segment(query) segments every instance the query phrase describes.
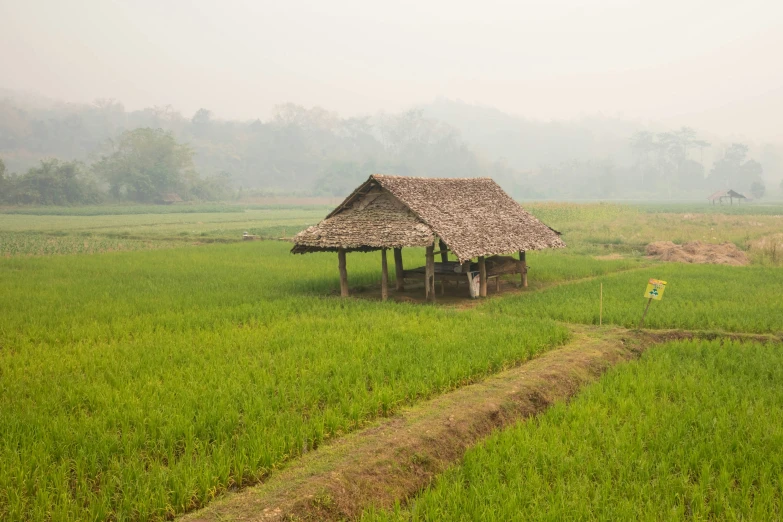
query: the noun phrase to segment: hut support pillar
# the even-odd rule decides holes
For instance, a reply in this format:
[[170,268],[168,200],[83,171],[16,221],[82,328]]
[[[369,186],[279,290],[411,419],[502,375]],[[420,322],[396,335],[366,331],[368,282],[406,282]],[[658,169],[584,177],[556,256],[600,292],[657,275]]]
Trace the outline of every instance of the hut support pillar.
[[448,248],[446,244],[441,240],[439,240],[439,245],[441,257],[442,262],[444,263],[448,262]]
[[486,265],[484,256],[480,256],[478,259],[479,263],[480,279],[480,297],[487,297],[487,276]]
[[[442,241],[444,240],[439,240],[439,244],[441,259],[442,263],[448,263],[448,249],[447,245]],[[446,282],[442,280],[440,282],[440,287],[441,295],[445,295],[445,286]]]
[[346,253],[344,249],[338,249],[338,259],[340,278],[341,297],[348,297],[349,293],[346,264]]
[[425,281],[425,294],[427,301],[435,301],[435,288],[434,265],[434,246],[428,246],[426,249]]
[[381,297],[382,301],[386,301],[388,297],[388,274],[387,257],[386,248],[382,248],[381,251],[382,275],[381,282]]
[[528,287],[527,275],[526,256],[526,252],[520,249],[519,254],[520,265],[521,283],[522,287]]
[[401,252],[401,248],[394,248],[395,273],[396,275],[396,290],[400,292],[404,291],[404,277],[402,256]]

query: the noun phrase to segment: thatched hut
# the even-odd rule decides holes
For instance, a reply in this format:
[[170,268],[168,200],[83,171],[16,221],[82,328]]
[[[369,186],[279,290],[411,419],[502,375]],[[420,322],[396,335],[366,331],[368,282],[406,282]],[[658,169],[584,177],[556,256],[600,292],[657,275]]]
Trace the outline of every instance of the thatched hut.
[[733,200],[737,199],[739,204],[742,199],[748,199],[744,195],[733,190],[732,189],[720,191],[714,193],[708,197],[708,201],[711,201],[713,205],[717,202],[722,205],[725,199],[729,199],[731,205],[733,204]]
[[[394,249],[397,290],[403,290],[405,279],[424,279],[425,294],[430,301],[435,299],[435,279],[462,281],[478,276],[480,284],[480,295],[486,296],[487,279],[510,273],[521,273],[522,285],[527,285],[525,251],[566,246],[559,234],[526,211],[489,178],[420,178],[374,174],[360,186],[321,222],[295,235],[292,253],[299,254],[311,252],[333,251],[338,253],[342,296],[348,296],[346,253],[382,250],[382,297],[387,298],[387,276],[386,249]],[[426,247],[426,266],[407,270],[403,268],[401,251],[403,247]],[[436,243],[440,249],[441,263],[434,263]],[[519,252],[519,260],[499,256]],[[448,261],[449,251],[457,261]],[[479,258],[476,265],[471,264],[472,258]]]

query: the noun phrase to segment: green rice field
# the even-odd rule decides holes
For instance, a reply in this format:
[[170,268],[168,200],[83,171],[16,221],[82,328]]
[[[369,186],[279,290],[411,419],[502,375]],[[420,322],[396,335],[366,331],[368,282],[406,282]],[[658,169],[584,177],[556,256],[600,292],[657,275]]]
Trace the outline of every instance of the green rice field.
[[600,285],[603,285],[603,322],[631,328],[637,327],[647,302],[643,297],[646,281],[651,278],[667,281],[664,300],[652,302],[645,319],[645,328],[673,328],[735,332],[783,334],[783,269],[754,266],[738,267],[669,263],[648,266],[636,271],[613,274],[591,280],[556,286],[534,294],[524,294],[487,302],[484,306],[493,313],[506,316],[517,315],[531,318],[544,316],[566,322],[598,325],[599,318]]
[[[0,519],[161,519],[201,505],[227,489],[256,482],[286,460],[398,407],[454,388],[523,361],[568,340],[568,330],[546,318],[521,325],[513,318],[498,317],[489,323],[479,314],[423,306],[354,300],[343,302],[327,296],[333,288],[334,255],[291,256],[285,243],[253,242],[204,248],[7,260],[0,265],[0,285],[4,290],[0,318]],[[378,254],[351,255],[353,282],[373,281],[379,265]]]
[[[652,303],[645,327],[783,335],[783,269],[756,256],[746,267],[668,264],[644,257],[644,244],[678,234],[685,240],[713,237],[733,242],[753,255],[754,242],[779,233],[781,217],[768,210],[755,215],[666,210],[657,213],[635,205],[535,203],[528,208],[563,235],[569,249],[528,253],[530,287],[476,303],[466,300],[427,305],[409,300],[381,302],[375,294],[380,278],[380,253],[348,254],[348,275],[356,298],[340,299],[335,254],[290,255],[287,238],[324,217],[326,206],[221,205],[153,208],[0,209],[0,521],[163,521],[198,508],[228,492],[254,484],[322,444],[407,407],[530,360],[570,341],[569,324],[598,325],[599,285],[603,285],[603,323],[635,328],[645,304],[642,294],[648,277],[668,280],[664,301]],[[781,446],[781,346],[693,340],[651,348],[640,361],[619,366],[569,404],[556,405],[540,417],[493,435],[421,495],[389,512],[367,511],[368,519],[509,519],[522,518],[573,519],[751,519],[780,518],[782,463],[774,448]],[[424,249],[403,249],[406,267],[424,264]],[[265,241],[241,241],[243,231],[260,236]]]
[[779,520],[783,515],[783,399],[783,351],[780,346],[711,341],[669,343],[646,352],[640,361],[617,367],[569,404],[557,404],[543,415],[496,434],[466,454],[461,464],[448,471],[435,485],[403,507],[391,512],[368,511],[363,520]]

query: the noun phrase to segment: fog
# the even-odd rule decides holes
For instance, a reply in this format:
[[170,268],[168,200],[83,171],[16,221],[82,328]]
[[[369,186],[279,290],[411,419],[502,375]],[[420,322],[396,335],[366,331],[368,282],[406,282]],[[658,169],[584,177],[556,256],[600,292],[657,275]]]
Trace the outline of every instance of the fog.
[[[783,111],[783,68],[778,63],[783,44],[783,9],[777,1],[681,1],[637,2],[605,0],[586,2],[503,2],[403,1],[383,4],[357,1],[283,2],[192,0],[188,1],[32,0],[24,2],[0,1],[0,88],[74,103],[91,104],[97,99],[117,99],[128,112],[168,106],[188,119],[201,108],[208,108],[213,120],[272,121],[280,104],[323,108],[344,118],[404,113],[412,108],[423,108],[446,101],[498,112],[521,121],[580,126],[587,118],[627,122],[625,137],[613,125],[610,140],[626,142],[635,131],[663,132],[688,126],[712,143],[724,143],[708,152],[710,162],[735,140],[749,145],[751,158],[760,159],[767,146],[778,159]],[[491,128],[476,141],[470,138],[471,124],[458,125],[442,114],[438,117],[456,128],[471,147],[491,161],[510,158],[513,147],[492,151]],[[615,145],[588,151],[581,158],[564,149],[560,161],[596,159],[603,156],[622,163],[634,154]],[[0,153],[17,170],[29,166],[16,154]],[[773,166],[761,177],[774,184],[783,174]],[[541,158],[523,164],[510,161],[513,168],[540,169]],[[555,153],[545,159],[547,164],[559,163]],[[64,156],[83,159],[78,153]]]
[[404,1],[379,5],[364,1],[278,2],[193,0],[185,1],[30,0],[26,2],[1,2],[0,64],[4,87],[34,90],[51,97],[87,102],[97,98],[117,98],[131,109],[170,104],[188,114],[205,105],[223,118],[267,118],[273,106],[283,102],[322,106],[346,115],[399,110],[440,96],[496,106],[502,110],[532,118],[558,119],[598,113],[700,126],[711,125],[711,131],[771,139],[778,131],[768,109],[783,115],[783,72],[778,55],[783,48],[783,8],[775,1],[684,1],[500,2]]

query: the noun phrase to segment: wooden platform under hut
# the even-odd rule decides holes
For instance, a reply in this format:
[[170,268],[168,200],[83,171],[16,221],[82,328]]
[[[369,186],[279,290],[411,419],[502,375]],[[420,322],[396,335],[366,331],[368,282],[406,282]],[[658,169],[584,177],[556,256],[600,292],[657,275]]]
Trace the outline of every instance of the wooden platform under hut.
[[[422,178],[375,174],[371,176],[321,222],[295,235],[292,253],[337,252],[342,296],[348,296],[347,253],[381,250],[382,268],[381,295],[384,300],[388,297],[388,275],[387,250],[392,248],[394,255],[396,289],[403,292],[406,281],[423,281],[426,299],[435,301],[435,282],[467,281],[466,295],[486,296],[488,280],[509,274],[520,274],[520,286],[527,286],[526,251],[566,247],[559,233],[541,222],[511,198],[491,178]],[[403,267],[402,252],[403,247],[424,247],[425,265],[407,270]],[[503,255],[518,253],[518,259]]]

